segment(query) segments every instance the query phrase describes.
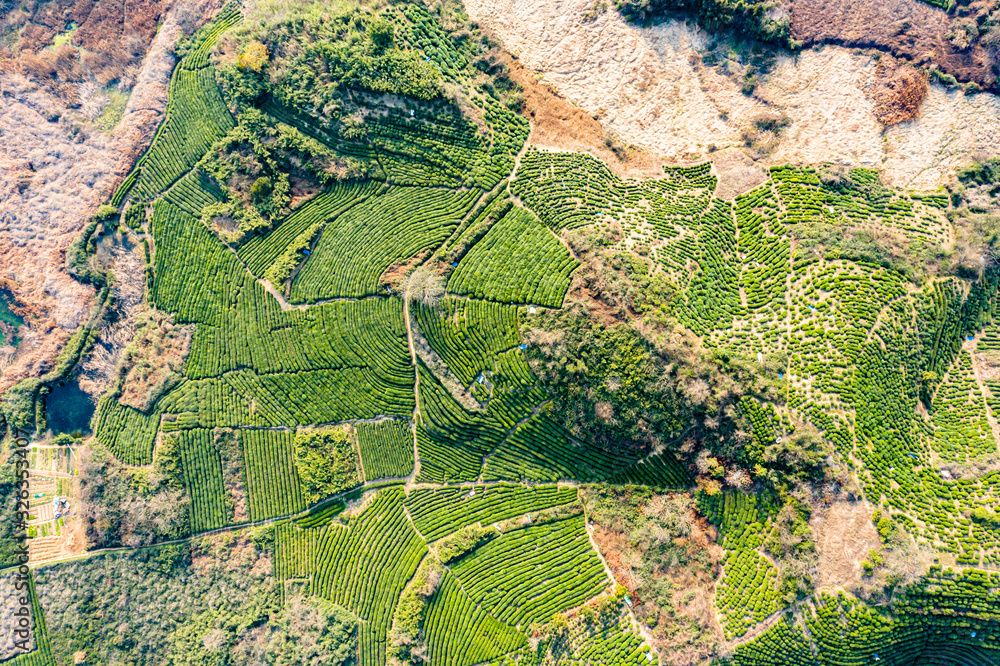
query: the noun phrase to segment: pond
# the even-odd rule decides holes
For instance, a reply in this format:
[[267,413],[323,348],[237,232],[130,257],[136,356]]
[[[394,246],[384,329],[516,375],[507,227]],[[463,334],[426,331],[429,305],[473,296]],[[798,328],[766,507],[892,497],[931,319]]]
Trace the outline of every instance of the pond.
[[10,345],[17,346],[18,340],[16,336],[16,331],[23,323],[23,319],[17,315],[11,310],[8,296],[4,291],[0,290],[0,322],[5,325],[0,326],[0,345]]
[[77,433],[81,434],[89,432],[90,421],[96,408],[88,394],[81,390],[77,382],[73,381],[53,387],[50,393],[45,397],[45,410],[47,425],[55,434],[64,433],[72,434]]

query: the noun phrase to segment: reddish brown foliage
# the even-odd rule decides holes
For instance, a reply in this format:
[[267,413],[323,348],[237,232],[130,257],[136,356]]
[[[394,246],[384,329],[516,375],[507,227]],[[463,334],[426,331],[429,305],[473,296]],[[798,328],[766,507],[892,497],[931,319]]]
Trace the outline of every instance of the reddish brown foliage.
[[[123,0],[50,0],[38,4],[27,18],[16,53],[25,73],[45,83],[72,103],[74,95],[72,87],[64,84],[92,80],[103,86],[123,79],[131,84],[131,69],[139,66],[154,35],[159,22],[169,6],[169,0],[140,0],[126,4]],[[55,37],[65,32],[72,25],[77,26],[71,42],[54,49],[49,48]]]
[[[874,47],[917,64],[936,67],[964,82],[973,81],[985,87],[993,87],[997,85],[993,56],[978,42],[961,49],[948,38],[956,21],[963,20],[917,0],[790,0],[792,36],[806,44],[830,43],[861,47]],[[962,9],[964,13],[979,11],[978,5],[986,5],[993,0],[979,0]]]
[[874,102],[876,118],[886,127],[917,118],[919,110],[928,90],[928,76],[907,63],[895,59],[889,56],[883,56],[877,65],[874,79],[865,89],[866,96]]

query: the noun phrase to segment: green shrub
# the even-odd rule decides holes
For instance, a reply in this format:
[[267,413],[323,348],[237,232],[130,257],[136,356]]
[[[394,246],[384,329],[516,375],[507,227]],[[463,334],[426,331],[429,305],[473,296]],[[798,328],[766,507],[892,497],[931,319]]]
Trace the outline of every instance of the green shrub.
[[318,430],[297,433],[295,437],[295,466],[302,484],[303,495],[307,503],[311,504],[319,500],[355,486],[359,481],[356,451],[345,428],[336,428],[329,430]]

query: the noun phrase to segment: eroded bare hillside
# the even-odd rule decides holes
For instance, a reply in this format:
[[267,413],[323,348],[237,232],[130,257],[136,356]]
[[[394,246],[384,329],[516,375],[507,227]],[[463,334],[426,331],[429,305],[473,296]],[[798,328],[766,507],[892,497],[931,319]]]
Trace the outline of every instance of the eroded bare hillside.
[[65,270],[65,251],[82,227],[130,169],[162,119],[167,99],[167,86],[174,62],[172,49],[182,31],[182,23],[207,14],[218,5],[210,0],[193,0],[168,11],[139,70],[120,121],[109,131],[101,131],[85,117],[78,100],[69,99],[47,80],[39,80],[21,60],[0,60],[0,239],[0,275],[27,315],[17,352],[0,371],[0,392],[25,376],[36,376],[49,370],[63,343],[86,317],[94,301],[94,290],[72,279]]
[[991,94],[969,94],[932,83],[915,119],[885,128],[879,106],[880,69],[877,55],[836,46],[820,47],[778,57],[752,94],[745,94],[729,60],[709,65],[703,59],[714,39],[692,25],[674,19],[645,29],[628,23],[614,10],[594,12],[591,0],[522,1],[504,0],[470,0],[465,4],[471,17],[494,32],[519,60],[572,102],[595,115],[622,140],[675,161],[703,159],[714,149],[756,143],[753,135],[762,121],[787,116],[787,126],[750,152],[763,164],[839,162],[885,169],[886,180],[898,187],[934,188],[946,181],[950,170],[974,156],[996,155],[1000,133],[1000,100]]

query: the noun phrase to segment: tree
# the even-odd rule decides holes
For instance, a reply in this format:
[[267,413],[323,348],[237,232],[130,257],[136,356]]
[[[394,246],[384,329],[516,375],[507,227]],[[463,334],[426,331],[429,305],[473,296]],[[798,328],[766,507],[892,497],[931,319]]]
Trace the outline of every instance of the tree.
[[368,35],[371,41],[374,53],[379,55],[391,49],[395,46],[394,37],[394,28],[391,22],[383,18],[379,18],[368,28]]
[[346,430],[342,428],[328,430],[299,433],[295,437],[295,463],[302,485],[304,495],[307,502],[312,503],[358,484],[359,480],[355,452]]
[[261,176],[253,183],[250,189],[250,195],[254,202],[259,203],[268,197],[273,190],[273,184],[270,178],[266,176]]
[[425,648],[421,634],[422,625],[428,600],[435,591],[440,582],[442,574],[440,567],[432,557],[426,557],[403,592],[397,605],[388,637],[387,657],[390,664],[397,666],[423,660]]
[[254,41],[249,44],[242,54],[239,55],[237,61],[240,68],[258,73],[262,71],[264,65],[268,62],[269,56],[267,49],[264,44],[258,41]]
[[407,300],[415,300],[427,306],[433,306],[445,294],[444,282],[442,276],[433,272],[425,266],[420,266],[408,277],[406,288]]

